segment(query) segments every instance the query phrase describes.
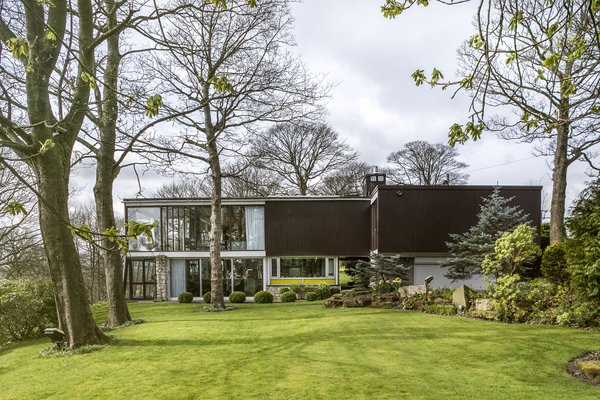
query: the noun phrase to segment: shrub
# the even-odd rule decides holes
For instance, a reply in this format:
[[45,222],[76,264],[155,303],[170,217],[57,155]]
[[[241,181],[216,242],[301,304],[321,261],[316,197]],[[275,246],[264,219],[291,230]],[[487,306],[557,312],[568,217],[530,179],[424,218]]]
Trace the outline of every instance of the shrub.
[[518,225],[512,232],[508,232],[504,234],[496,241],[493,254],[486,255],[480,268],[484,275],[497,277],[521,273],[525,265],[534,261],[541,255],[541,250],[535,242],[536,232],[532,227],[525,225]]
[[332,296],[336,294],[339,294],[341,291],[342,290],[338,287],[330,287],[330,296]]
[[290,302],[295,302],[297,298],[296,294],[293,292],[286,292],[281,295],[281,302],[285,303]]
[[280,288],[279,289],[279,293],[282,294],[286,292],[289,292],[290,290],[290,288],[288,287],[282,287]]
[[455,315],[457,312],[456,308],[452,305],[440,304],[428,304],[423,307],[423,308],[425,312],[433,314],[444,315]]
[[51,280],[40,278],[25,278],[17,280],[0,280],[0,343],[11,341],[19,341],[29,338],[41,336],[46,327],[54,327],[58,325],[55,302]]
[[229,294],[229,301],[232,303],[244,303],[246,299],[246,294],[243,292],[239,291],[235,291]]
[[[272,303],[273,301],[273,296],[270,292],[264,291],[258,291],[254,296],[254,302],[263,304]],[[289,293],[291,292],[286,292]]]
[[193,300],[193,294],[190,292],[183,292],[179,294],[178,298],[178,302],[181,303],[191,303]]
[[562,285],[568,282],[570,278],[567,266],[565,244],[563,243],[555,243],[546,248],[543,254],[541,265],[542,276],[551,282]]
[[205,303],[210,304],[211,302],[211,292],[208,292],[203,295],[203,299]]
[[320,298],[318,294],[318,293],[310,291],[308,292],[306,292],[304,297],[306,301],[312,301],[319,300]]
[[[329,285],[325,284],[320,284],[313,290],[311,291],[317,294],[318,299],[326,299],[330,297],[331,295],[331,288]],[[306,298],[306,294],[310,292],[308,290],[305,295],[305,300]]]
[[295,285],[291,285],[289,289],[293,292],[297,294],[299,294],[303,293],[304,289],[304,285],[300,284],[293,284]]

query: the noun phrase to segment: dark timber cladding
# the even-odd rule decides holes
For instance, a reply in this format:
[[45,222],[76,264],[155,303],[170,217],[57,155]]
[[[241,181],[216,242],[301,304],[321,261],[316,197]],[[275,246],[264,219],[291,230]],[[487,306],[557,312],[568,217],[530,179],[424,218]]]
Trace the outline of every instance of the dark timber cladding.
[[370,234],[370,201],[366,199],[340,199],[318,200],[299,199],[297,200],[281,200],[273,201],[267,200],[265,204],[265,248],[267,256],[316,256],[320,255],[343,256],[364,256],[369,254]]
[[[448,233],[463,233],[477,222],[482,198],[490,195],[494,188],[490,186],[387,186],[378,188],[377,196],[378,208],[378,235],[377,242],[379,252],[417,253],[422,252],[448,252],[446,243],[449,239]],[[510,205],[517,205],[527,213],[533,226],[538,230],[541,223],[541,187],[530,187],[506,186],[500,188],[501,196],[509,198],[514,197]]]

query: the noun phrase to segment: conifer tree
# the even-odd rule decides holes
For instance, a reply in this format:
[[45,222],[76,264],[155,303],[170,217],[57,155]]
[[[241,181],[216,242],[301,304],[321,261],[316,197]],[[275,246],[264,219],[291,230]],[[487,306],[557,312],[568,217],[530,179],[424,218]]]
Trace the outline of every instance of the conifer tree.
[[470,279],[473,275],[481,274],[481,265],[486,255],[493,253],[496,240],[505,233],[511,231],[519,225],[527,223],[528,215],[517,206],[509,205],[513,198],[506,198],[500,195],[500,188],[496,187],[491,195],[482,199],[477,224],[473,226],[466,232],[458,234],[450,234],[451,241],[446,243],[452,256],[442,266],[448,269],[446,277],[453,280]]

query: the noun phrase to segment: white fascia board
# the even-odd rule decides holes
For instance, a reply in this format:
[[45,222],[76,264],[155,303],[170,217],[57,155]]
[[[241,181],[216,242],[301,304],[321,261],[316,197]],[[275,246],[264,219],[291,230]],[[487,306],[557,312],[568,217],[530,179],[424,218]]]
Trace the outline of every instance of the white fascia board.
[[[179,251],[177,252],[132,252],[128,253],[128,258],[146,258],[155,257],[159,255],[163,255],[169,258],[210,258],[209,252],[187,251]],[[266,256],[266,251],[221,251],[221,258],[262,258]]]

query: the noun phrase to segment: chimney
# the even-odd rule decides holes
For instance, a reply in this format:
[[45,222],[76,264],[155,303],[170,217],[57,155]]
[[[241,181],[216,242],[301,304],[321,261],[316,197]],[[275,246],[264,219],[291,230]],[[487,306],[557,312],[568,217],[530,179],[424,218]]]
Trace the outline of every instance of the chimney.
[[365,175],[364,187],[364,191],[363,195],[366,197],[370,197],[373,191],[377,186],[386,184],[386,174],[382,172],[378,172],[377,166],[375,166],[373,172]]

